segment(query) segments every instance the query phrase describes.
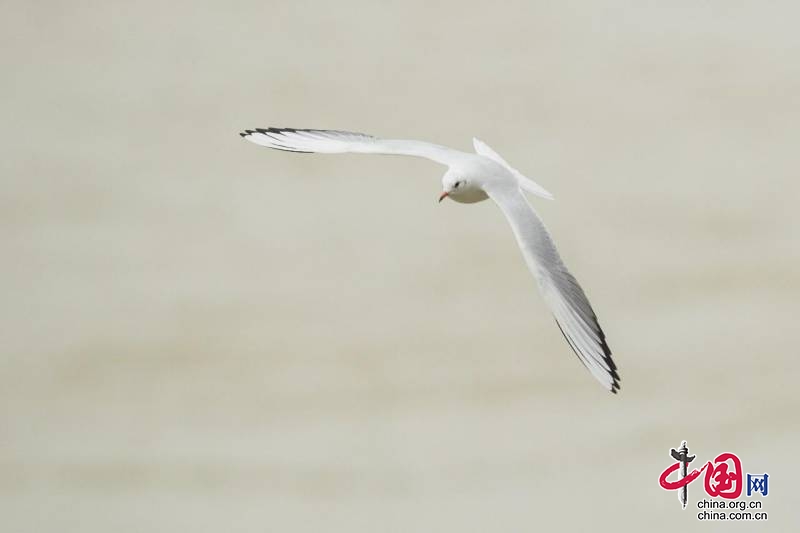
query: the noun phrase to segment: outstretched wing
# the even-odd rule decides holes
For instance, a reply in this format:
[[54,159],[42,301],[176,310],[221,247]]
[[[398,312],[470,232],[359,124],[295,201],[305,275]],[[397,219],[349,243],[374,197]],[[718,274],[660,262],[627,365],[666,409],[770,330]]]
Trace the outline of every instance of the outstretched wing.
[[245,139],[256,144],[280,150],[311,153],[355,153],[414,156],[426,158],[447,166],[463,158],[466,154],[457,150],[426,142],[413,140],[395,140],[381,139],[365,134],[345,131],[285,128],[259,128],[254,130],[247,130],[239,134]]
[[595,378],[614,394],[620,388],[617,368],[611,357],[611,352],[592,308],[583,290],[564,264],[544,224],[530,205],[517,186],[499,185],[485,191],[498,205],[508,220],[528,266],[536,278],[542,294],[553,313],[560,329],[573,350]]

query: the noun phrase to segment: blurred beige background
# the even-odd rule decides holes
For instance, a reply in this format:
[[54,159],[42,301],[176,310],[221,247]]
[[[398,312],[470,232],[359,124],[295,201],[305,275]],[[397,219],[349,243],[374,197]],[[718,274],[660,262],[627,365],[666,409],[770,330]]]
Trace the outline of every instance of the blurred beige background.
[[[261,2],[232,3],[5,2],[2,20],[0,246],[0,530],[5,532],[264,531],[671,531],[790,530],[797,519],[798,378],[797,315],[800,284],[798,233],[799,12],[794,2],[542,2],[483,3]],[[533,200],[599,314],[624,379],[619,397],[604,392],[571,354],[538,294],[501,213],[488,202],[472,206],[435,202],[444,168],[423,160],[353,156],[308,156],[270,151],[242,142],[238,130],[271,125],[347,129],[391,137],[416,137],[469,150],[476,135],[557,196],[556,203]],[[746,471],[771,474],[768,524],[702,524],[656,481],[682,438],[703,461],[725,450],[740,454]],[[692,504],[703,494],[699,481],[688,491]]]

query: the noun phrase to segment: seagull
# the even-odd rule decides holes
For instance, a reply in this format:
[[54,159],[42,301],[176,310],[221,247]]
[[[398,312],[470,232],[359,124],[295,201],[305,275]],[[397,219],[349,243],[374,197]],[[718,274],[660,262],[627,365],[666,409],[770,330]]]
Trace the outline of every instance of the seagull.
[[581,362],[606,389],[615,394],[620,388],[620,378],[604,333],[583,290],[564,264],[547,229],[526,198],[523,191],[552,200],[553,195],[512,167],[490,147],[478,139],[473,139],[475,153],[470,153],[423,141],[382,139],[366,134],[335,130],[280,128],[269,127],[243,131],[240,136],[255,144],[289,152],[334,154],[351,153],[413,156],[429,159],[448,168],[442,179],[443,189],[439,197],[439,203],[446,198],[459,203],[475,203],[491,198],[507,218],[528,267],[536,279],[541,293],[552,312],[560,330],[569,345]]

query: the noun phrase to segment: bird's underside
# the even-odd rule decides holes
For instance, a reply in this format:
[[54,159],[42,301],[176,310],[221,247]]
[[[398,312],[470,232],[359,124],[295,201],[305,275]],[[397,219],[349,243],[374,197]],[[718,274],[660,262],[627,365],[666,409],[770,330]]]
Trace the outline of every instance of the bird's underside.
[[241,136],[253,143],[284,151],[312,153],[357,153],[413,156],[426,158],[448,167],[448,172],[443,179],[444,191],[441,196],[468,203],[469,194],[480,193],[482,198],[489,197],[497,204],[508,220],[527,265],[537,280],[541,293],[554,315],[557,325],[570,346],[584,365],[601,384],[615,394],[620,388],[620,379],[603,331],[583,290],[563,263],[548,231],[523,194],[523,189],[546,198],[553,198],[546,190],[508,165],[497,153],[479,140],[474,140],[476,153],[469,153],[434,144],[412,140],[386,140],[364,134],[342,131],[284,128],[262,128],[243,132]]

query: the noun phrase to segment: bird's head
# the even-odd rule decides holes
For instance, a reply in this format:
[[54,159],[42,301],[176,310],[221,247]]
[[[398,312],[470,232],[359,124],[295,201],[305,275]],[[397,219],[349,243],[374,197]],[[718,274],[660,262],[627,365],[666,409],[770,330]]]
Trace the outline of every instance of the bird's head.
[[448,171],[442,178],[442,192],[439,197],[439,203],[446,198],[462,203],[474,203],[486,199],[487,196],[476,182],[468,177],[464,173]]

